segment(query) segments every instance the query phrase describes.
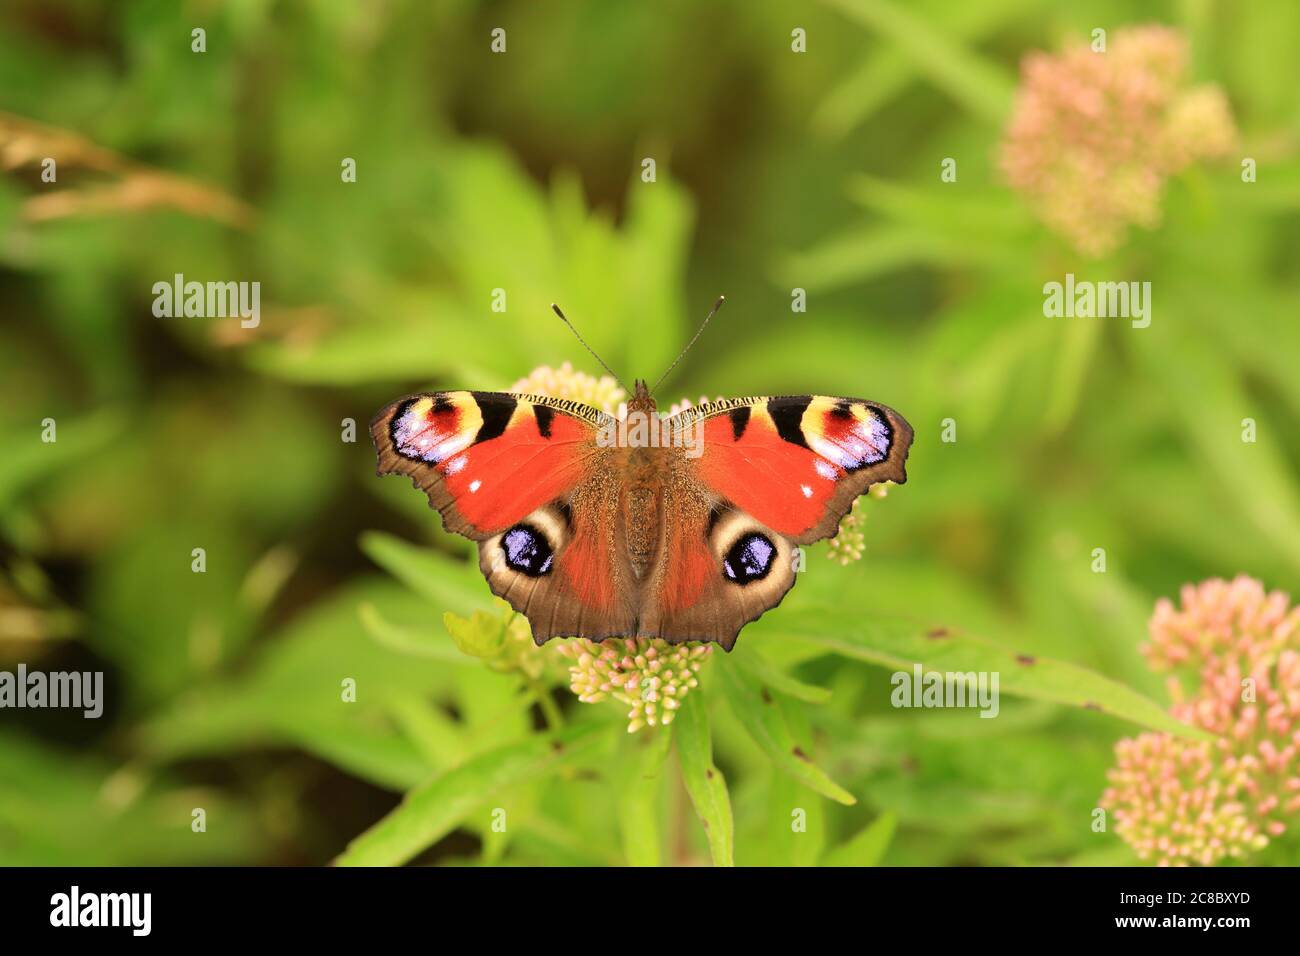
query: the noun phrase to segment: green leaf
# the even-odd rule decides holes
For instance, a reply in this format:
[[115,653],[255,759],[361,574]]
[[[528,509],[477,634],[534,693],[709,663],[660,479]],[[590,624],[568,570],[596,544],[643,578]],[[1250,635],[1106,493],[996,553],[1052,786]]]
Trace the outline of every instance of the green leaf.
[[685,786],[706,833],[712,860],[715,866],[734,866],[734,823],[726,779],[713,762],[712,743],[707,710],[701,694],[697,691],[687,695],[672,725],[676,729],[677,751]]
[[782,693],[807,703],[823,704],[831,699],[831,690],[802,682],[782,671],[755,650],[746,647],[738,652],[734,652],[728,659],[729,664],[733,663],[745,671],[755,682],[763,684]]
[[[0,729],[0,858],[5,866],[158,866],[269,863],[274,843],[263,812],[228,791],[121,758],[52,746],[10,729]],[[205,809],[215,842],[195,835],[191,828],[193,808]]]
[[1106,712],[1149,728],[1195,739],[1212,739],[1209,734],[1175,720],[1160,705],[1122,684],[1076,664],[1014,652],[993,642],[949,628],[924,629],[911,621],[879,617],[868,621],[846,620],[825,609],[809,609],[795,622],[784,625],[783,632],[846,656],[893,668],[907,668],[919,663],[925,671],[999,673],[999,692]]
[[607,725],[585,723],[554,734],[533,737],[489,751],[409,792],[398,807],[351,842],[335,862],[342,866],[392,866],[407,862],[460,825],[468,814],[501,789],[545,777],[591,751],[609,729]]
[[674,724],[651,729],[639,752],[634,752],[625,762],[627,766],[619,783],[618,815],[623,846],[628,863],[634,866],[660,866],[662,862],[662,837],[660,823],[659,783],[664,760],[671,747]]
[[856,798],[829,777],[796,742],[782,710],[779,692],[763,687],[739,667],[727,666],[729,662],[723,661],[718,670],[720,683],[730,706],[738,720],[779,769],[818,793],[845,805],[856,804]]
[[319,719],[309,728],[289,726],[279,730],[286,740],[360,778],[397,792],[428,779],[435,767],[413,740],[387,725],[374,725],[359,720],[337,719],[328,721]]
[[[914,80],[916,71],[906,54],[896,45],[870,49],[857,71],[840,81],[812,115],[811,124],[814,129],[833,138],[843,136],[886,104],[899,97]],[[1022,17],[1035,0],[985,0],[977,4],[944,4],[941,9],[931,4],[910,4],[915,11],[929,19],[941,18],[947,35],[955,41],[962,41],[968,47],[984,39],[1006,23]]]
[[482,583],[476,568],[464,562],[456,561],[429,549],[421,548],[394,536],[381,532],[365,532],[360,537],[360,548],[376,563],[414,591],[424,596],[443,609],[467,613],[477,609],[486,610],[492,606],[490,593]]
[[1170,396],[1170,410],[1190,447],[1199,455],[1206,470],[1217,475],[1226,491],[1224,509],[1234,509],[1295,568],[1300,570],[1300,498],[1281,443],[1274,439],[1275,435],[1290,437],[1283,422],[1260,420],[1254,443],[1241,441],[1242,419],[1249,413],[1263,419],[1232,367],[1223,362],[1218,347],[1205,341],[1201,333],[1192,333],[1169,319],[1132,332],[1133,351],[1140,357],[1147,375]]
[[959,245],[976,242],[1005,248],[1009,254],[1018,250],[1016,242],[1032,224],[1030,214],[1020,205],[1007,202],[1005,196],[982,194],[956,194],[935,178],[929,181],[904,181],[860,174],[847,183],[848,196],[868,210],[889,218],[900,226],[919,227],[957,241]]
[[752,828],[747,839],[742,836],[742,849],[749,864],[752,851],[758,850],[761,854],[753,865],[789,867],[812,867],[818,864],[825,850],[828,812],[828,802],[811,793],[786,774],[770,774],[763,814],[759,821],[765,837],[755,841]]
[[398,695],[386,703],[386,712],[424,759],[428,766],[441,770],[459,764],[471,755],[461,727],[437,705],[414,695]]
[[1056,371],[1053,375],[1050,397],[1043,413],[1043,430],[1050,435],[1056,435],[1062,432],[1076,413],[1083,397],[1088,371],[1098,349],[1103,327],[1100,322],[1075,322],[1066,326],[1060,340]]
[[[385,619],[408,631],[432,628],[427,601],[391,580],[377,575],[338,590],[328,599],[304,611],[274,635],[237,674],[195,688],[148,718],[132,735],[147,757],[158,761],[217,755],[250,747],[298,745],[359,777],[400,792],[428,779],[432,769],[413,742],[392,725],[390,706],[394,700],[412,697],[424,700],[450,692],[455,674],[483,669],[449,646],[459,662],[475,665],[450,668],[414,660],[377,643],[357,622],[357,606],[368,603],[384,609]],[[358,699],[352,704],[341,701],[341,680],[355,679]]]
[[1000,66],[967,49],[903,6],[884,0],[826,0],[830,5],[838,8],[855,20],[876,31],[893,47],[902,49],[934,83],[976,115],[991,123],[1001,124],[1010,107],[1015,82]]
[[19,426],[8,426],[0,437],[0,446],[6,451],[0,458],[0,508],[4,508],[25,488],[62,469],[81,467],[119,434],[124,423],[124,417],[116,410],[98,412],[78,419],[56,421],[56,441],[43,442],[41,420],[36,418]]
[[[265,341],[251,346],[244,356],[248,365],[260,373],[293,382],[347,385],[374,381],[415,380],[439,374],[476,378],[483,387],[499,387],[503,378],[526,361],[519,342],[506,338],[476,334],[478,316],[465,304],[437,290],[411,289],[380,282],[366,294],[346,304],[338,311],[356,318],[346,325],[335,316],[328,333],[306,342]],[[464,369],[487,367],[479,376],[465,376]]]
[[829,852],[823,860],[823,865],[835,867],[854,866],[878,866],[891,842],[897,825],[897,816],[892,812],[886,811],[842,845]]
[[498,656],[505,640],[505,631],[501,618],[497,615],[482,611],[474,611],[470,618],[463,618],[447,610],[443,615],[443,622],[459,650],[472,657],[492,659]]
[[358,616],[367,633],[380,645],[397,653],[436,660],[442,663],[464,664],[469,662],[464,653],[443,637],[431,633],[427,634],[413,628],[397,625],[384,616],[372,602],[362,602],[358,607]]
[[795,283],[810,291],[830,291],[919,265],[936,266],[954,266],[984,263],[996,256],[997,250],[971,245],[930,230],[913,226],[882,225],[873,223],[866,226],[855,226],[825,238],[806,251],[787,255],[775,263],[777,281]]

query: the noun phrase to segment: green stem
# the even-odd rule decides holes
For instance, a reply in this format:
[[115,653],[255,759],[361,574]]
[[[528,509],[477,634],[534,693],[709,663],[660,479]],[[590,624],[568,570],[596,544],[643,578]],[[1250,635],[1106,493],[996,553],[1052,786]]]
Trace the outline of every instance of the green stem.
[[541,682],[535,678],[525,675],[525,679],[528,687],[542,711],[548,727],[552,731],[561,730],[566,724],[559,708],[549,691]]

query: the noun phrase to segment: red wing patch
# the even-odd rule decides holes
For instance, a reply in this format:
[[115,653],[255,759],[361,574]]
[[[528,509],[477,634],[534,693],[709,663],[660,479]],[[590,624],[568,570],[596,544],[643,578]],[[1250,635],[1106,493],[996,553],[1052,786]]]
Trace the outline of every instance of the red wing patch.
[[663,585],[659,595],[663,608],[670,613],[693,607],[699,602],[707,584],[711,582],[717,573],[717,560],[709,549],[704,535],[693,533],[699,530],[690,525],[686,529],[670,526],[665,560]]
[[565,496],[582,480],[588,468],[587,456],[594,447],[597,411],[574,403],[560,403],[506,393],[457,391],[413,396],[390,405],[376,417],[371,426],[383,473],[394,471],[410,474],[429,494],[432,502],[448,519],[449,529],[481,538],[503,531],[543,505]]
[[557,565],[567,585],[584,605],[602,611],[610,611],[616,606],[615,576],[607,541],[599,526],[588,519],[583,519],[575,515],[575,525],[572,537],[565,546]]
[[875,481],[906,481],[903,465],[912,434],[906,422],[890,409],[861,400],[813,396],[793,396],[718,403],[695,410],[704,419],[703,452],[696,465],[700,478],[717,493],[780,534],[797,541],[812,533],[818,538],[832,533],[853,499]]

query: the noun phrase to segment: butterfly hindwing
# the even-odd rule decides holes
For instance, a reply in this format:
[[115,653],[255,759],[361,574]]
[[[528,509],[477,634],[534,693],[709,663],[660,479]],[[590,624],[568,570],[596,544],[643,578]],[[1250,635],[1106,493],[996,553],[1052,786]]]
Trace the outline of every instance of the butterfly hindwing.
[[689,641],[714,641],[730,651],[741,628],[778,604],[795,581],[794,546],[792,542],[700,485],[684,509],[666,522],[659,575],[645,591],[639,618],[644,631],[674,643]]
[[540,644],[554,637],[582,636],[594,639],[632,634],[636,629],[636,617],[631,603],[636,584],[605,533],[615,519],[617,499],[592,493],[608,476],[603,462],[595,466],[590,479],[563,500],[536,510],[507,530],[479,543],[479,565],[493,592],[529,620],[535,641]]

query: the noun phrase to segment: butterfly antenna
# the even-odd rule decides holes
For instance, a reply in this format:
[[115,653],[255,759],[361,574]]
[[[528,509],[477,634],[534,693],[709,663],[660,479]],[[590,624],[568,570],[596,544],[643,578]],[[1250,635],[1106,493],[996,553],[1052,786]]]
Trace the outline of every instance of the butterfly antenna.
[[725,302],[725,296],[720,295],[713,305],[703,322],[695,334],[682,351],[650,390],[652,394],[672,371],[685,355],[694,345],[715,313],[720,309]]
[[628,392],[626,387],[612,370],[588,344],[564,314],[557,304],[552,303],[551,307],[554,312],[568,327],[579,341],[596,360],[614,379],[624,391]]

